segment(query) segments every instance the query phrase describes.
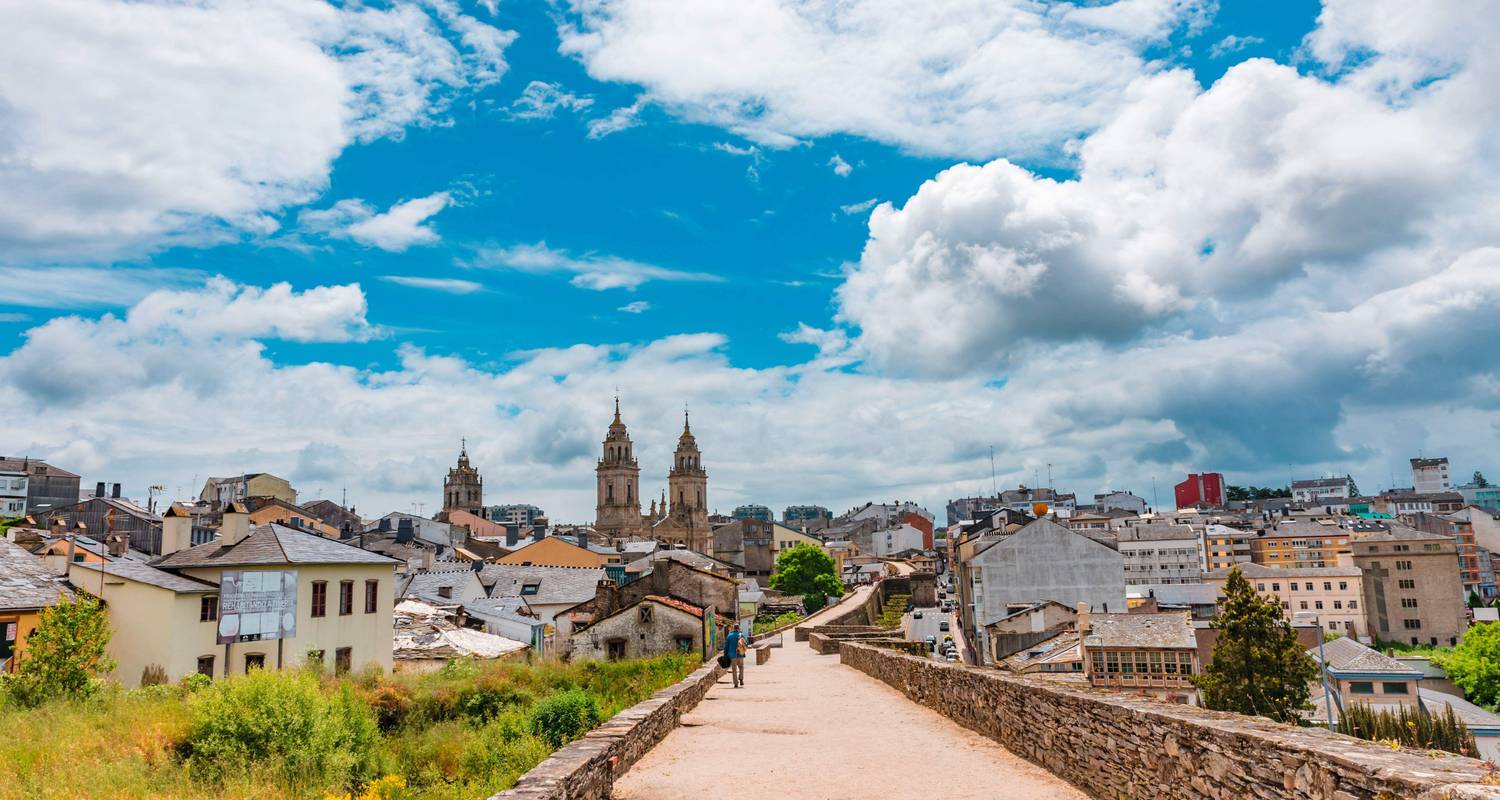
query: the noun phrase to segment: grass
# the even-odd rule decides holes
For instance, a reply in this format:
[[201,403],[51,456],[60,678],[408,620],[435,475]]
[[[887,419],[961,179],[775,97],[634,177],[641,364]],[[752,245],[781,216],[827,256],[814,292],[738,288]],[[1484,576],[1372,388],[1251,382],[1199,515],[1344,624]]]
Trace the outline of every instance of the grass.
[[[369,786],[368,796],[391,800],[475,800],[505,789],[554,749],[535,725],[533,710],[550,697],[588,695],[606,719],[686,676],[697,664],[696,658],[674,655],[622,662],[476,664],[456,661],[437,674],[368,675],[342,679],[286,673],[234,678],[195,693],[179,685],[128,690],[112,685],[88,700],[55,702],[28,709],[0,698],[0,800],[59,800],[86,797],[174,800],[276,798],[316,800],[357,796]],[[194,755],[194,732],[202,727],[204,709],[245,717],[241,729],[264,728],[276,709],[225,706],[237,697],[266,696],[247,691],[256,680],[263,684],[297,683],[329,700],[352,695],[357,716],[380,725],[370,749],[370,763],[361,778],[336,778],[298,766],[307,760],[263,755],[202,770],[202,756]]]
[[1371,647],[1383,653],[1389,649],[1398,655],[1423,656],[1431,657],[1440,656],[1454,652],[1454,648],[1445,646],[1416,645],[1378,640]]
[[753,622],[752,635],[759,635],[767,631],[794,624],[806,617],[793,611],[789,611],[778,616],[763,620],[757,619]]

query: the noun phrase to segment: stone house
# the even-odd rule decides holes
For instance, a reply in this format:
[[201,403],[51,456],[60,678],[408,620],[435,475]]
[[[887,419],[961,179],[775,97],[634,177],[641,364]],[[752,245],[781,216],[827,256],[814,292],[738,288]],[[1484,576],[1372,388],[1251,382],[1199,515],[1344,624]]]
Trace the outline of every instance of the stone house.
[[589,625],[637,603],[648,596],[667,597],[733,619],[738,609],[739,585],[737,581],[674,559],[663,559],[655,563],[653,571],[623,585],[608,581],[597,582],[594,596],[559,613],[559,624],[565,635],[570,629]]
[[63,599],[73,598],[73,592],[43,560],[29,553],[23,547],[0,538],[0,673],[15,671],[16,665],[25,657],[27,640],[37,627],[41,611]]
[[617,660],[650,657],[672,652],[697,653],[707,657],[710,649],[721,639],[728,622],[708,615],[703,608],[676,599],[648,594],[638,602],[620,609],[572,633],[564,650],[564,657],[575,661],[598,660]]

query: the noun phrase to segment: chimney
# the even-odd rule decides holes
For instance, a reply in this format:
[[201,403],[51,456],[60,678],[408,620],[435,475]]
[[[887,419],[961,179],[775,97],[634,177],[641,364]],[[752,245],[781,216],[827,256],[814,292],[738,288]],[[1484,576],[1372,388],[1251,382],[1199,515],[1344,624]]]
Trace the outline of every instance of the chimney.
[[111,497],[115,499],[121,499],[121,483],[113,483],[111,491]]
[[577,543],[580,548],[588,549],[588,538],[585,530],[580,529],[577,534]]
[[1086,637],[1089,633],[1091,629],[1090,624],[1090,608],[1088,603],[1081,602],[1076,605],[1078,633],[1082,637]]
[[396,538],[396,543],[411,543],[415,538],[415,533],[412,520],[407,517],[402,517],[398,523]]
[[192,518],[189,512],[179,503],[172,503],[163,515],[163,520],[161,544],[161,555],[167,555],[191,547]]
[[539,542],[546,536],[546,527],[544,523],[533,523],[533,540]]
[[421,559],[421,568],[425,571],[431,571],[434,566],[434,550],[431,548],[423,548]]
[[379,521],[377,530],[381,532],[386,532],[390,531],[390,517],[382,517]]
[[125,556],[129,545],[129,538],[127,534],[120,532],[110,534],[107,538],[106,544],[108,553],[111,557],[118,558]]
[[505,545],[510,548],[516,548],[519,537],[519,530],[520,526],[515,524],[507,524],[505,527]]
[[242,541],[248,536],[250,528],[249,514],[244,504],[238,501],[233,501],[224,508],[220,533],[220,544],[226,546],[232,546]]
[[94,495],[97,498],[102,498],[106,497],[106,486],[105,482],[101,481],[96,483],[96,489]]

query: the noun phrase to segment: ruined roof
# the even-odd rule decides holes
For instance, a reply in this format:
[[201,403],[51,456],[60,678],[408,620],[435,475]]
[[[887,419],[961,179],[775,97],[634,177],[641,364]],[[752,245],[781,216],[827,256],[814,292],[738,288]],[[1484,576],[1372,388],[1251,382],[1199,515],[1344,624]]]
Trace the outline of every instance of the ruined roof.
[[405,600],[394,608],[393,658],[397,660],[424,659],[448,659],[464,657],[483,659],[499,658],[530,648],[529,644],[489,633],[461,627],[450,622],[441,609],[420,601]]
[[1086,647],[1125,648],[1196,649],[1196,638],[1188,613],[1106,613],[1090,614],[1088,618],[1089,631],[1084,640]]
[[13,611],[28,609],[38,609],[49,606],[63,598],[70,598],[74,595],[59,576],[55,575],[45,562],[18,546],[0,537],[0,610]]
[[1079,636],[1076,630],[1064,631],[1053,637],[1016,653],[1001,660],[1001,664],[1007,668],[1017,672],[1023,672],[1028,668],[1046,663],[1064,663],[1081,660]]
[[163,556],[152,562],[154,566],[173,569],[212,567],[300,564],[361,564],[384,565],[397,563],[391,558],[315,534],[274,523],[253,527],[248,535],[237,544],[223,544],[220,539]]
[[[397,597],[417,597],[442,604],[446,602],[455,603],[461,600],[460,593],[476,575],[474,570],[467,568],[449,568],[418,572],[410,575],[403,580]],[[442,597],[439,592],[444,588],[451,589],[453,597]]]

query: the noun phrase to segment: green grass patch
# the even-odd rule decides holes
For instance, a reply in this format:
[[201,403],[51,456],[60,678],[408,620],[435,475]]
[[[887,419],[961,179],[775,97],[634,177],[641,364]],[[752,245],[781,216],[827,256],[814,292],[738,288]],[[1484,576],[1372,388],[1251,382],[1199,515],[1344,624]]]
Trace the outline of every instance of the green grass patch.
[[622,709],[685,677],[698,664],[697,657],[675,655],[621,662],[479,664],[457,660],[436,673],[342,678],[300,672],[257,672],[204,686],[198,681],[128,691],[112,685],[86,700],[55,700],[31,709],[0,699],[0,800],[61,800],[84,797],[175,800],[277,798],[304,800],[476,800],[506,788],[551,752]]

